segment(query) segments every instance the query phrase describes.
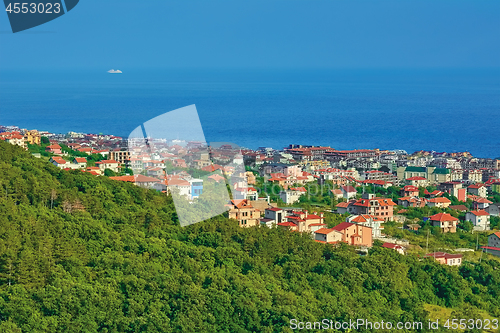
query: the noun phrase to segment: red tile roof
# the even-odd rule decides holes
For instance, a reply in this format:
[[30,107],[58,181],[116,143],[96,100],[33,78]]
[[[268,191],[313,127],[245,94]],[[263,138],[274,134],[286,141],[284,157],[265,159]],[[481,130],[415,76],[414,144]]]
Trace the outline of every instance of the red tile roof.
[[391,249],[395,249],[399,248],[403,249],[403,247],[397,244],[385,242],[382,246],[382,247]]
[[486,249],[500,251],[500,248],[498,247],[483,246],[480,248]]
[[120,163],[114,160],[102,160],[98,162],[95,163],[98,164],[118,164]]
[[403,188],[403,190],[406,192],[417,192],[419,191],[418,187],[412,185],[408,185]]
[[412,181],[415,180],[427,180],[427,179],[423,177],[422,177],[417,176],[413,177],[406,179]]
[[486,203],[491,204],[494,203],[489,200],[485,198],[478,198],[473,202],[482,203]]
[[332,230],[339,231],[347,229],[349,227],[355,225],[352,223],[347,222],[343,222],[338,225],[332,228]]
[[430,217],[430,220],[435,221],[443,222],[446,221],[459,221],[458,219],[454,217],[447,213],[438,213],[440,214],[436,214]]
[[467,188],[474,189],[478,189],[485,186],[484,184],[474,184],[472,185],[471,185]]
[[322,234],[328,234],[334,231],[337,231],[334,229],[322,228],[315,231],[315,233]]
[[448,198],[444,197],[437,197],[439,198],[434,198],[428,199],[429,202],[438,203],[451,203],[451,202]]
[[342,186],[341,188],[346,192],[348,193],[357,192],[355,188],[351,186]]
[[440,258],[451,259],[458,258],[462,258],[462,254],[450,254],[442,252],[436,252],[434,253],[430,253],[425,255],[429,257]]
[[474,210],[469,213],[471,213],[475,215],[476,216],[487,216],[491,215],[487,212],[483,210]]

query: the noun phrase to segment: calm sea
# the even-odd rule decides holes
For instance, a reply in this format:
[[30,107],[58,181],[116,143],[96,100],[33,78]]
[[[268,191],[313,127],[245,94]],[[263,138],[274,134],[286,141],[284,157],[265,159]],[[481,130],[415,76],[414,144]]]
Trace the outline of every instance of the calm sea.
[[98,70],[54,72],[0,72],[0,124],[63,133],[70,131],[113,134],[126,137],[136,127],[146,121],[165,112],[193,104],[197,107],[207,141],[225,141],[252,148],[263,146],[281,149],[289,144],[327,145],[337,149],[372,148],[390,149],[450,151],[468,151],[479,157],[500,157],[500,72],[496,70],[438,70],[364,71],[358,70],[262,71],[239,70],[157,71],[120,68],[124,74],[107,74],[107,68]]

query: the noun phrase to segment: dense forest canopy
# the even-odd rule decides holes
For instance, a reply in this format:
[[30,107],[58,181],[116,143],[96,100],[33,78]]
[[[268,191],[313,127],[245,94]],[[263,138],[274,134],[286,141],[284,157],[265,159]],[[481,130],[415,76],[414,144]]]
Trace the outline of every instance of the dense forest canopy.
[[429,314],[424,307],[429,304],[453,309],[455,318],[469,318],[480,314],[500,318],[500,264],[487,258],[479,263],[466,263],[459,268],[440,265],[432,260],[402,255],[377,245],[365,256],[360,256],[350,247],[316,243],[308,235],[268,228],[240,228],[236,222],[222,215],[184,228],[179,226],[171,196],[79,171],[63,171],[17,147],[0,141],[0,332],[291,332],[289,320],[318,321],[323,319],[344,320],[362,318],[397,322],[420,321],[427,323]]

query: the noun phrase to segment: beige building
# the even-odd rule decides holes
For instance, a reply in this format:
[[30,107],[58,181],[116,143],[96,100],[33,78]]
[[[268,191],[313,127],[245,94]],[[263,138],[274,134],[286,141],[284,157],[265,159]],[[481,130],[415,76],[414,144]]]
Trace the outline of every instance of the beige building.
[[130,151],[110,151],[109,154],[109,159],[112,160],[119,162],[121,164],[129,165],[130,163],[131,158]]
[[229,218],[232,219],[238,220],[240,227],[249,227],[256,226],[260,224],[260,211],[252,206],[247,200],[234,200],[230,202],[232,207],[229,211]]
[[445,182],[448,182],[452,180],[452,173],[450,169],[439,168],[433,167],[417,167],[411,166],[409,167],[401,167],[397,168],[397,177],[402,181],[406,180],[413,177],[422,177],[427,180],[429,184],[437,184]]
[[34,144],[39,145],[41,144],[41,136],[39,132],[35,130],[31,130],[33,131],[26,131],[24,134],[24,141],[25,141],[30,144]]
[[120,172],[121,167],[119,162],[115,160],[104,160],[94,163],[104,172],[105,169],[109,169],[116,173]]
[[459,220],[449,214],[445,213],[441,213],[434,215],[429,218],[432,226],[436,226],[440,227],[441,231],[444,233],[448,232],[453,233],[457,232],[456,231],[457,224]]

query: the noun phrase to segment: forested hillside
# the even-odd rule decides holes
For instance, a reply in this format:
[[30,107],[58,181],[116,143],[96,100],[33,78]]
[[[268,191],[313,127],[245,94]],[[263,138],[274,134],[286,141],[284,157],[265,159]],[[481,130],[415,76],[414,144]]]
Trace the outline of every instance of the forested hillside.
[[388,321],[420,321],[427,323],[428,314],[423,305],[430,304],[453,308],[455,318],[474,318],[482,312],[500,318],[500,266],[498,261],[483,260],[480,264],[467,263],[459,268],[443,266],[427,259],[400,255],[393,251],[375,246],[367,256],[360,256],[347,246],[335,247],[314,242],[308,236],[277,229],[257,228],[244,229],[224,216],[183,228],[178,225],[172,200],[164,194],[79,171],[62,171],[14,146],[0,142],[0,332],[290,332],[290,320],[296,317],[299,321],[344,320],[363,318]]

